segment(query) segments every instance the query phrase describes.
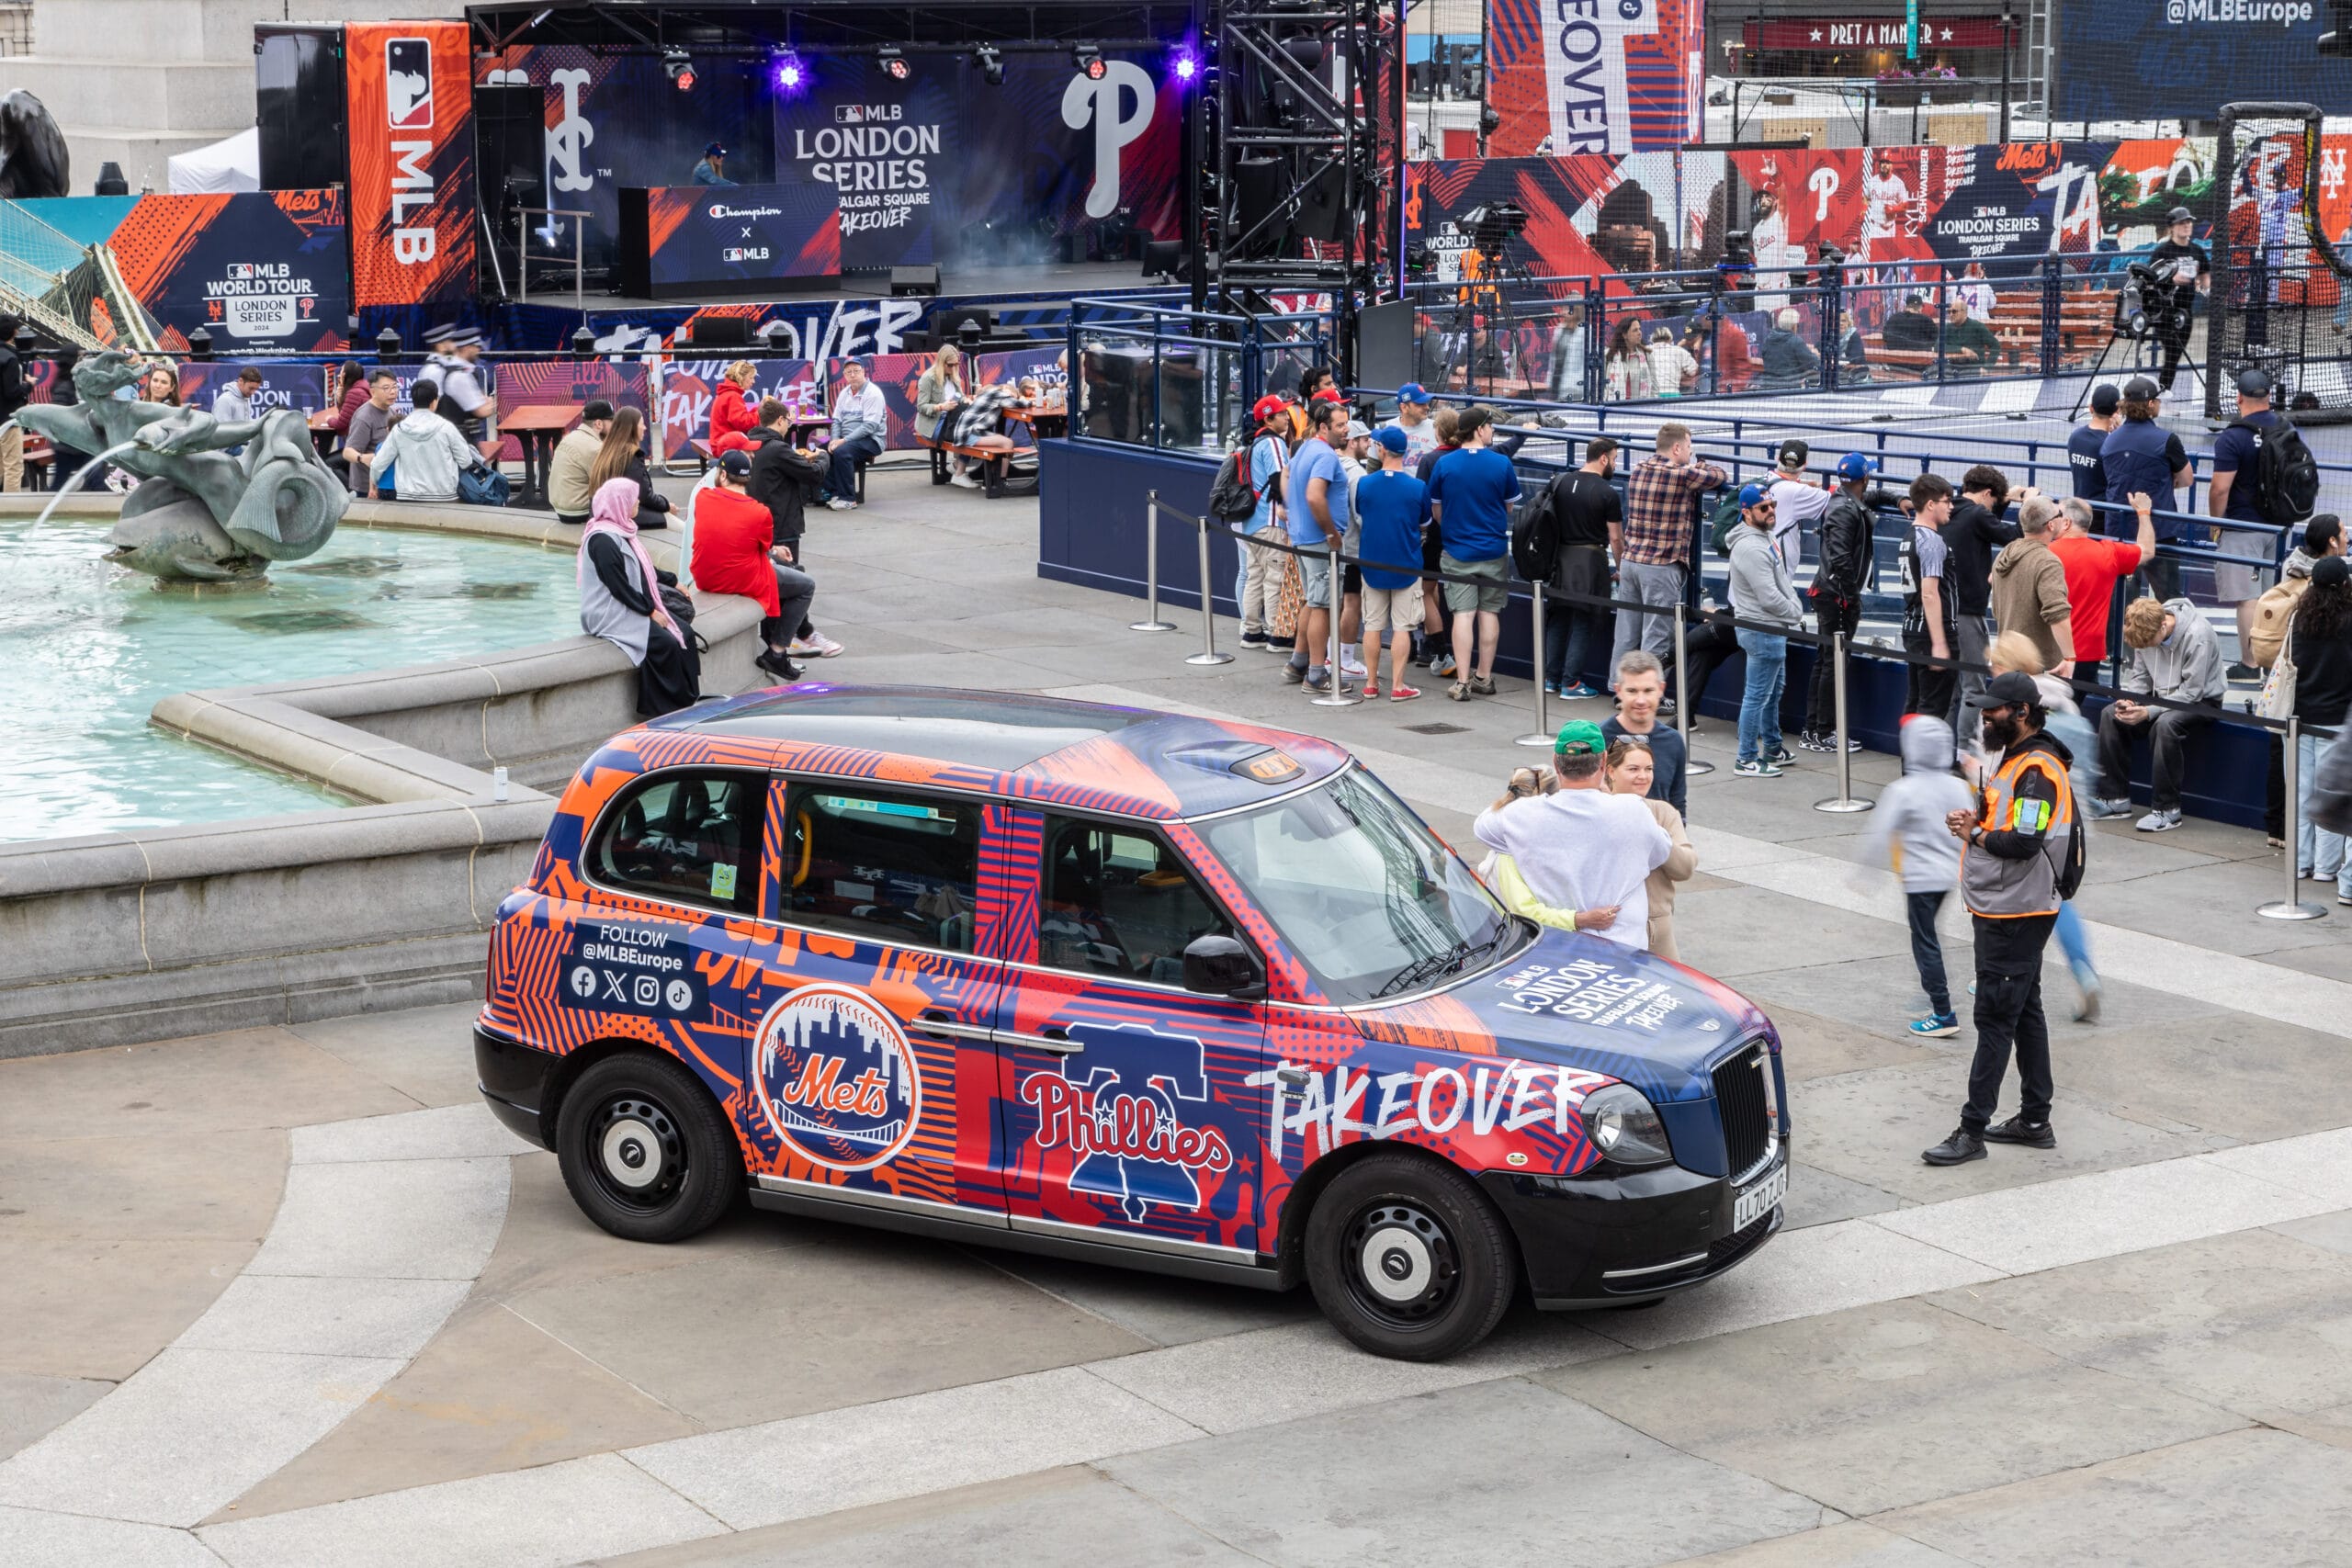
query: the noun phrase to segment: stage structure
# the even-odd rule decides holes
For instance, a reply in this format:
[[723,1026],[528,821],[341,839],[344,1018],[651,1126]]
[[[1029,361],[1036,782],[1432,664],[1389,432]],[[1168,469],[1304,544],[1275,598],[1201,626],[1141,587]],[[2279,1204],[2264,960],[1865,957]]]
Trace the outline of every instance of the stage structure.
[[2222,106],[2217,141],[2216,185],[2225,202],[2213,235],[2210,374],[2205,389],[2205,413],[2215,420],[2234,417],[2234,400],[2226,382],[2238,369],[2259,367],[2268,372],[2297,423],[2352,423],[2352,265],[2343,243],[2352,237],[2352,200],[2345,176],[2352,137],[2323,134],[2323,112],[2316,105],[2288,103],[2234,103]]

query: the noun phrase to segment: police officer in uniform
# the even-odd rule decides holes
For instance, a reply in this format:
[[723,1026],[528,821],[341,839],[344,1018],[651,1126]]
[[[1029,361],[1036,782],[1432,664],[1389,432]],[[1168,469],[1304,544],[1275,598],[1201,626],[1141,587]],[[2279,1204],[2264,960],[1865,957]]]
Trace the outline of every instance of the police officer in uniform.
[[[2121,423],[2106,435],[2098,456],[2108,481],[2105,500],[2130,513],[2132,494],[2143,492],[2154,500],[2160,512],[2177,513],[2177,491],[2191,482],[2186,450],[2178,436],[2155,423],[2161,392],[2156,382],[2138,376],[2122,389]],[[2154,595],[2165,601],[2179,596],[2180,562],[2177,557],[2159,555],[2146,562],[2142,570]],[[2157,519],[2158,543],[2181,543],[2193,525],[2175,513]]]
[[[1982,709],[1984,740],[2000,750],[1999,763],[1978,781],[1979,807],[1951,812],[1946,825],[1962,844],[1962,890],[1973,921],[1976,982],[1973,1017],[1977,1044],[1960,1125],[1944,1142],[1922,1153],[1924,1163],[1943,1167],[1985,1157],[1987,1140],[2052,1150],[2056,1142],[2049,1121],[2053,1095],[2048,1030],[2041,996],[2042,955],[2063,902],[2058,887],[2075,827],[2067,748],[2042,731],[2047,714],[2033,678],[2015,671],[1995,676],[1973,701]],[[2007,1121],[1991,1122],[2014,1047],[2021,1087],[2020,1110]]]
[[2147,264],[2154,267],[2170,261],[2175,266],[2170,306],[2178,312],[2177,321],[2169,317],[2158,322],[2154,334],[2162,353],[2157,381],[2163,394],[2169,395],[2174,388],[2177,371],[2190,337],[2196,294],[2209,290],[2212,262],[2205,249],[2190,241],[2194,227],[2193,214],[2185,207],[2176,206],[2167,216],[2167,238],[2150,252]]

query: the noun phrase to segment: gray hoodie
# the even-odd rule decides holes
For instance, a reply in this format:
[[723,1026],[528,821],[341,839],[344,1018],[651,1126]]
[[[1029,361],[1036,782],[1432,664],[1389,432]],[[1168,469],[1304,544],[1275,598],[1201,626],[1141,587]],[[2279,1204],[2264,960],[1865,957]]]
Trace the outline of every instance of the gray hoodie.
[[1802,626],[1803,607],[1793,589],[1786,561],[1767,533],[1743,521],[1729,541],[1729,591],[1734,613],[1741,619],[1783,626],[1792,629]]
[[1973,790],[1954,773],[1954,737],[1951,726],[1941,719],[1918,714],[1904,719],[1899,735],[1904,775],[1882,789],[1862,851],[1868,863],[1888,862],[1898,874],[1906,893],[1949,891],[1958,885],[1961,862],[1960,842],[1950,832],[1945,820],[1951,810],[1973,810],[1976,803]]
[[2172,636],[2153,647],[2132,649],[2132,660],[2123,675],[2122,687],[2127,692],[2187,703],[2219,701],[2228,690],[2224,666],[2214,633],[2199,609],[2186,596],[2165,602],[2164,611],[2176,618]]

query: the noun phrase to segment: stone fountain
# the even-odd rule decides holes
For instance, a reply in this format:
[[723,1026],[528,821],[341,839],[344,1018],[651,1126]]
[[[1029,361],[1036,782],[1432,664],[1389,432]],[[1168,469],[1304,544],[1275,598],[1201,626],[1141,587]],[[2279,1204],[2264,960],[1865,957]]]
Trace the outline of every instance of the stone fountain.
[[20,423],[60,446],[109,459],[142,480],[125,497],[106,558],[157,577],[213,582],[259,579],[273,561],[299,559],[317,552],[330,538],[349,504],[350,490],[316,453],[304,413],[279,408],[251,421],[220,422],[201,409],[174,407],[119,397],[145,370],[144,361],[119,350],[107,350],[82,360],[73,372],[79,405],[28,404],[17,416]]

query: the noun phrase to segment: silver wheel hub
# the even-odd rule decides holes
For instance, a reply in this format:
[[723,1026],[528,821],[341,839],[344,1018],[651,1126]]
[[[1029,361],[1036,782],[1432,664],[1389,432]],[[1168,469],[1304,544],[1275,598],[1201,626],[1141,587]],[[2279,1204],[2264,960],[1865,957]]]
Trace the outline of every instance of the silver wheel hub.
[[1425,1239],[1410,1229],[1394,1224],[1377,1228],[1364,1238],[1359,1258],[1360,1273],[1367,1287],[1383,1300],[1402,1303],[1417,1301],[1430,1286],[1434,1270],[1433,1260]]
[[653,1185],[662,1176],[664,1160],[662,1144],[654,1130],[644,1122],[627,1117],[611,1122],[603,1134],[600,1152],[608,1176],[621,1185],[636,1190]]

